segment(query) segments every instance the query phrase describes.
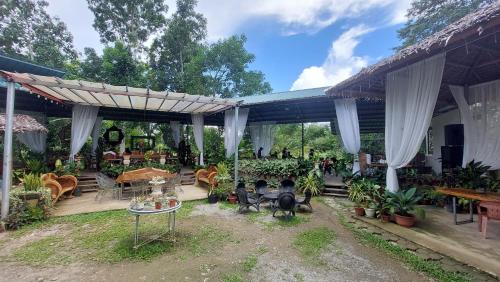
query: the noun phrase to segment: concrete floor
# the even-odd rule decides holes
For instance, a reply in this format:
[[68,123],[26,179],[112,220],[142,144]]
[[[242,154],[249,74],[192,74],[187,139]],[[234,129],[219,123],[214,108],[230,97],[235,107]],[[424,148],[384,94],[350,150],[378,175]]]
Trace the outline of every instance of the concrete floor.
[[[443,208],[425,206],[426,214],[426,219],[418,221],[415,227],[409,228],[401,227],[395,224],[382,223],[378,220],[363,217],[362,220],[366,221],[401,237],[467,264],[494,275],[500,278],[500,221],[490,221],[488,225],[488,236],[486,240],[478,230],[477,216],[474,214],[474,222],[460,225],[455,225],[453,221],[453,214],[448,212]],[[459,214],[459,220],[467,219],[469,214]]]
[[[121,200],[111,199],[111,195],[106,195],[106,198],[101,201],[95,201],[96,192],[90,192],[86,193],[83,193],[82,196],[62,200],[56,204],[52,214],[54,216],[61,216],[85,213],[103,211],[111,210],[126,209],[129,204],[129,200]],[[207,197],[207,189],[193,185],[183,185],[176,188],[177,197],[181,201],[186,201],[204,199]]]

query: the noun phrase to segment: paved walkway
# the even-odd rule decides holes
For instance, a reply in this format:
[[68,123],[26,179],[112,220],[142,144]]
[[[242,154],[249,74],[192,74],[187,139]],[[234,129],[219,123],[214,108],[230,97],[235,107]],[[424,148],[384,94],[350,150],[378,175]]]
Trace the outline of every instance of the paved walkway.
[[[112,210],[126,209],[129,204],[129,200],[117,200],[108,198],[101,201],[95,201],[96,192],[90,192],[86,193],[83,193],[82,196],[69,199],[65,199],[57,203],[52,213],[53,216],[63,216],[77,214],[94,212]],[[208,189],[192,185],[184,185],[176,188],[177,197],[181,201],[186,201],[204,199],[207,197],[207,190]]]
[[[368,228],[380,230],[386,235],[387,240],[402,244],[406,248],[420,254],[427,259],[438,261],[443,264],[443,268],[453,271],[459,271],[465,267],[464,264],[481,270],[491,274],[496,277],[500,277],[500,224],[491,221],[488,227],[488,239],[483,239],[481,235],[478,231],[477,221],[468,224],[456,225],[453,222],[453,215],[442,208],[438,208],[430,206],[426,206],[426,219],[417,221],[416,226],[409,228],[405,228],[396,224],[388,223],[382,223],[380,220],[354,216],[352,218],[358,222],[362,222],[361,227]],[[343,205],[351,205],[347,200],[336,199],[331,201],[343,202]],[[459,215],[462,217],[468,217],[468,215]],[[473,281],[482,281],[480,278]],[[352,212],[352,208],[348,208],[349,211]]]

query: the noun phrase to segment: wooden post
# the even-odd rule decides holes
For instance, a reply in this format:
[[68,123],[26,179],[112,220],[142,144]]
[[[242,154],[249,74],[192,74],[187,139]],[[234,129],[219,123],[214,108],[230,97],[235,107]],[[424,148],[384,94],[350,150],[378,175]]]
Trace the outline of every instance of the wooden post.
[[1,218],[3,220],[7,218],[9,210],[9,191],[11,187],[12,181],[12,152],[14,111],[15,83],[10,79],[7,83],[7,97],[6,101],[5,122],[4,142],[3,163],[2,195]]

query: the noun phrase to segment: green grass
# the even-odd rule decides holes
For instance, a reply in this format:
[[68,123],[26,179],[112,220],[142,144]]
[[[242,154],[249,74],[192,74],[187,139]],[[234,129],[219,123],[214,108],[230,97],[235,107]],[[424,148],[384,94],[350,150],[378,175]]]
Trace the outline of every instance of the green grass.
[[293,244],[294,246],[304,258],[309,258],[316,257],[328,246],[334,242],[336,235],[334,231],[328,228],[324,227],[320,227],[304,231],[296,235]]
[[[127,211],[119,210],[51,218],[47,221],[24,227],[10,234],[15,238],[21,237],[37,229],[47,228],[56,224],[62,224],[64,235],[53,235],[30,243],[21,247],[8,258],[36,265],[49,265],[55,263],[62,264],[72,261],[88,261],[114,263],[126,260],[144,260],[148,261],[159,255],[176,251],[185,252],[184,256],[197,256],[209,252],[213,252],[222,247],[224,243],[232,238],[230,233],[222,231],[212,226],[208,225],[198,229],[191,233],[177,231],[175,236],[176,244],[170,236],[162,240],[149,243],[136,250],[133,249],[133,233],[134,219]],[[166,215],[152,215],[145,217],[141,217],[139,235],[141,240],[165,232],[167,223]],[[203,204],[207,201],[197,201],[183,202],[183,206],[177,214],[177,220],[188,217],[196,205]]]
[[257,264],[257,256],[253,254],[248,256],[247,256],[242,263],[243,270],[246,272],[249,272],[253,270]]
[[193,256],[198,256],[209,253],[213,253],[222,248],[225,242],[228,242],[233,240],[231,233],[223,231],[215,227],[205,225],[200,228],[196,233],[191,235],[186,242],[187,249]]
[[15,259],[23,261],[33,265],[43,265],[41,264],[59,265],[63,264],[64,265],[68,264],[70,260],[69,256],[62,254],[58,254],[57,249],[61,247],[61,243],[64,238],[57,236],[50,236],[28,244],[22,248],[14,252],[13,256]]
[[296,281],[301,282],[305,281],[305,278],[303,274],[301,273],[294,273],[293,275],[296,280]]
[[223,282],[243,282],[245,281],[242,276],[241,274],[237,273],[232,273],[230,274],[226,274],[222,277],[220,281]]
[[466,275],[447,271],[437,262],[427,261],[419,257],[413,253],[404,249],[385,240],[380,236],[355,228],[355,226],[347,221],[341,212],[337,211],[337,214],[340,222],[356,236],[360,241],[366,245],[372,246],[383,250],[399,261],[401,261],[407,265],[412,269],[426,274],[437,281],[449,282],[464,281],[471,281],[470,277]]
[[218,207],[223,210],[234,210],[238,208],[238,205],[236,204],[231,204],[227,201],[222,201],[218,202]]

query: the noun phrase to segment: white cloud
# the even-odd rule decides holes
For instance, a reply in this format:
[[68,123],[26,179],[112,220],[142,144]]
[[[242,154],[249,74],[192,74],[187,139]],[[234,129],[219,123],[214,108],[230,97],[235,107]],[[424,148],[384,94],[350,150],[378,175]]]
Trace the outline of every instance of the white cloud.
[[234,33],[245,23],[252,20],[267,18],[277,21],[281,25],[283,35],[289,35],[306,32],[315,32],[332,24],[342,19],[356,19],[367,15],[369,11],[378,8],[384,8],[388,14],[380,21],[395,24],[404,22],[406,10],[411,0],[306,0],[242,0],[238,1],[230,0],[201,0],[197,9],[206,16],[208,21],[208,36],[211,41],[225,37]]
[[321,66],[312,66],[304,69],[292,85],[291,90],[301,89],[334,85],[349,77],[362,68],[368,65],[368,58],[353,55],[356,47],[360,42],[360,37],[374,30],[374,29],[362,24],[349,29],[340,35],[332,44],[327,57]]

